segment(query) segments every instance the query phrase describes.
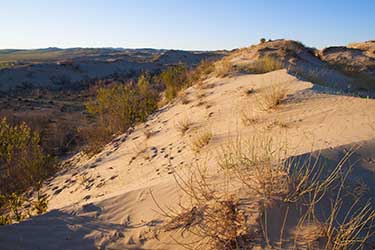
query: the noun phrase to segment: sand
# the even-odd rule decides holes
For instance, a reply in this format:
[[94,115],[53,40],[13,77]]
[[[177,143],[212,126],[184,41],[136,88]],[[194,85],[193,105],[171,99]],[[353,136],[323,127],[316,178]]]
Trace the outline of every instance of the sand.
[[[137,125],[132,133],[122,135],[106,146],[103,151],[89,159],[78,155],[70,159],[71,167],[59,173],[44,185],[43,192],[49,195],[49,205],[47,213],[17,224],[0,227],[0,248],[6,250],[73,249],[184,249],[175,243],[169,232],[162,232],[154,238],[153,228],[165,220],[158,206],[164,207],[175,207],[180,200],[181,195],[173,174],[185,171],[196,161],[216,167],[215,156],[221,146],[238,135],[245,138],[257,133],[269,133],[288,139],[289,156],[300,155],[315,151],[334,162],[339,160],[344,149],[357,145],[361,147],[356,153],[356,174],[369,184],[374,183],[375,159],[375,100],[348,96],[315,87],[312,83],[302,81],[288,74],[285,69],[261,75],[241,75],[224,78],[211,77],[205,81],[204,89],[194,86],[186,90],[186,98],[190,103],[184,104],[179,100],[161,109],[145,123]],[[256,92],[272,84],[281,84],[287,88],[287,97],[276,110],[265,112],[256,112],[255,115],[259,120],[255,125],[247,126],[242,123],[241,111],[252,112],[257,106]],[[201,129],[210,130],[213,134],[213,139],[198,155],[191,148],[191,141],[195,131]],[[176,128],[178,122],[185,119],[192,121],[192,126],[184,136]],[[370,189],[369,193],[374,197],[374,185],[369,185]],[[249,89],[255,89],[255,94],[246,94]],[[157,201],[158,205],[152,199],[150,190]],[[182,236],[177,233],[171,233],[178,238]],[[152,134],[147,140],[146,134]]]

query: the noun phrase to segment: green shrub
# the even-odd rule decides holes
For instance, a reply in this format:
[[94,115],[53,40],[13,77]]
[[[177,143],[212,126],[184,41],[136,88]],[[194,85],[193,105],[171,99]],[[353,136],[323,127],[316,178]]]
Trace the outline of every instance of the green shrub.
[[39,190],[38,191],[37,196],[35,200],[31,202],[29,206],[25,206],[27,201],[23,195],[14,193],[6,195],[0,195],[0,225],[12,224],[14,222],[19,222],[25,219],[34,215],[39,215],[44,213],[47,211],[48,205],[47,196],[42,196]]
[[188,73],[188,72],[187,68],[183,65],[180,65],[176,66],[171,66],[161,73],[160,78],[162,82],[165,86],[165,96],[168,101],[174,99],[177,95],[179,91],[189,86]]
[[0,124],[0,193],[5,194],[9,194],[13,192],[22,192],[27,188],[31,186],[37,186],[55,170],[54,159],[48,155],[45,154],[40,146],[40,141],[39,134],[31,131],[30,127],[23,123],[13,126],[9,124],[4,117]]
[[97,117],[100,126],[102,126],[107,129],[112,133],[118,133],[125,132],[128,128],[132,126],[137,122],[144,122],[148,115],[149,115],[157,109],[158,94],[151,88],[150,77],[148,74],[140,76],[136,84],[129,83],[127,84],[116,84],[111,87],[103,87],[98,89],[97,92],[96,99],[90,102],[86,103],[86,108],[89,113]]

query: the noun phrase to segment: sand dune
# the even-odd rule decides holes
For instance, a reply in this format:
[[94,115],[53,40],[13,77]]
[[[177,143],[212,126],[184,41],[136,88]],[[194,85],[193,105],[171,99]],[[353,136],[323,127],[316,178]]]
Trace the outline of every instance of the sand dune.
[[[213,172],[217,167],[216,157],[221,146],[240,135],[243,139],[255,134],[270,133],[288,141],[288,157],[314,155],[318,154],[330,164],[336,164],[347,150],[353,147],[359,147],[348,163],[353,163],[353,181],[360,179],[369,187],[369,197],[374,198],[375,192],[373,184],[375,180],[375,145],[373,124],[375,124],[375,100],[341,95],[315,88],[314,84],[300,80],[283,70],[273,72],[260,75],[240,75],[224,78],[211,77],[205,81],[204,89],[194,86],[186,90],[186,97],[190,102],[184,105],[179,99],[161,109],[144,124],[140,124],[126,134],[119,136],[100,153],[89,159],[77,155],[68,161],[72,167],[58,174],[44,185],[43,192],[49,195],[49,211],[45,214],[17,224],[0,227],[0,237],[1,249],[165,249],[183,249],[182,245],[177,245],[170,234],[179,239],[185,237],[177,232],[160,232],[156,237],[153,229],[167,219],[161,215],[160,207],[176,207],[182,197],[173,173],[183,173],[191,169],[195,162],[209,166]],[[257,106],[257,93],[270,85],[283,85],[287,90],[287,97],[276,110],[269,112],[255,112],[256,123],[249,126],[243,124],[241,111],[254,112]],[[198,154],[193,151],[191,145],[195,133],[204,129],[211,131],[213,136],[208,145]],[[191,121],[191,128],[182,136],[176,127],[178,123],[184,119]],[[152,132],[152,136],[147,139],[144,131]],[[251,89],[255,89],[255,94],[246,94]],[[150,194],[150,190],[157,201],[157,205]]]

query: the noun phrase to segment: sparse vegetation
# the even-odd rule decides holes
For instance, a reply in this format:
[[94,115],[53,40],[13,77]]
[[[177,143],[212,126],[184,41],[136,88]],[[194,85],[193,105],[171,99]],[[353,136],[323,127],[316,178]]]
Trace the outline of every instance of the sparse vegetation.
[[144,75],[138,79],[137,85],[127,84],[115,84],[114,86],[107,88],[98,88],[97,95],[95,100],[87,103],[86,106],[89,113],[98,117],[100,123],[114,133],[123,132],[137,122],[144,121],[150,113],[151,114],[157,107],[157,96],[151,87],[150,82],[150,76]]
[[186,67],[183,65],[180,65],[176,66],[171,66],[161,73],[160,78],[163,83],[165,86],[165,96],[168,101],[170,101],[176,97],[179,91],[189,86],[188,76],[188,72]]
[[186,117],[178,121],[175,125],[175,126],[177,130],[181,135],[185,135],[185,134],[191,127],[193,123]]
[[213,134],[210,130],[206,129],[202,129],[202,130],[197,131],[194,135],[191,141],[191,147],[193,151],[197,153],[200,152],[201,149],[207,145],[208,145],[213,136]]
[[246,126],[251,126],[258,123],[260,120],[260,119],[256,113],[255,113],[253,109],[250,110],[247,106],[246,108],[242,109],[241,112],[241,119],[242,123]]
[[36,186],[48,176],[55,171],[54,159],[44,153],[39,144],[40,140],[38,133],[34,132],[24,123],[13,126],[9,124],[5,118],[0,123],[0,176],[0,192],[3,194],[9,194],[14,192],[18,193],[23,191],[30,186]]
[[334,65],[330,65],[330,67],[336,70],[353,79],[352,82],[351,90],[358,91],[371,91],[375,90],[375,77],[372,75],[368,73],[362,71],[358,68],[350,65],[344,65],[336,64]]
[[145,121],[147,117],[157,109],[158,94],[151,86],[151,77],[146,74],[140,76],[136,84],[129,83],[127,84],[116,84],[110,87],[103,87],[98,89],[96,99],[85,104],[88,112],[97,118],[98,125],[92,129],[83,130],[84,138],[88,139],[87,141],[88,149],[98,151],[105,142],[108,142],[111,137],[110,135],[124,132],[136,123]]
[[218,154],[218,162],[221,167],[221,172],[217,174],[208,171],[208,167],[197,166],[186,176],[175,175],[179,187],[190,202],[188,204],[178,203],[178,209],[163,209],[152,195],[154,200],[168,220],[159,229],[166,231],[181,231],[185,236],[188,232],[196,237],[194,241],[190,242],[175,240],[179,244],[189,249],[252,249],[257,246],[263,246],[272,249],[278,248],[283,249],[303,248],[312,249],[362,249],[373,235],[373,224],[375,217],[375,209],[360,196],[350,200],[345,192],[350,169],[345,164],[351,154],[349,153],[333,168],[328,168],[317,158],[309,157],[305,159],[293,158],[286,158],[287,147],[284,143],[275,141],[272,137],[264,136],[244,141],[239,138],[234,142],[226,144]]
[[257,100],[258,109],[261,111],[267,111],[272,110],[278,107],[286,96],[287,92],[287,89],[283,85],[278,83],[274,83],[267,87],[266,87],[260,91],[260,93],[256,96]]
[[234,71],[233,65],[231,63],[228,58],[225,58],[220,61],[218,61],[215,65],[215,72],[217,77],[225,77],[233,73]]
[[190,72],[190,76],[189,77],[191,82],[193,83],[197,83],[199,85],[197,86],[202,86],[203,82],[209,75],[215,71],[215,66],[213,61],[203,60],[195,69]]
[[276,59],[270,56],[265,56],[256,60],[250,65],[246,68],[244,69],[247,73],[256,74],[261,74],[274,71],[277,70],[284,68],[283,67],[282,63]]

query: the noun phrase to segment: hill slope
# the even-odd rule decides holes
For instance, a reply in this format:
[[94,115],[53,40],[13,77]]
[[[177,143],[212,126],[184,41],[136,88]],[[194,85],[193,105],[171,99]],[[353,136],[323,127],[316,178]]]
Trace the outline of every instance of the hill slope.
[[84,83],[98,79],[110,78],[115,76],[120,77],[131,78],[144,71],[153,72],[157,72],[168,66],[183,63],[190,67],[197,64],[204,59],[214,59],[219,58],[226,53],[191,51],[163,50],[149,49],[125,49],[103,48],[73,48],[69,49],[49,48],[48,49],[26,50],[0,50],[0,91],[7,91],[16,89],[45,88],[55,90],[76,89],[80,89]]
[[[374,198],[375,164],[375,131],[371,126],[375,123],[375,100],[328,94],[316,89],[314,84],[300,80],[288,74],[286,70],[281,70],[261,75],[238,75],[233,77],[219,78],[212,77],[205,81],[203,87],[194,86],[186,90],[185,104],[180,100],[161,109],[144,124],[140,124],[127,134],[122,135],[111,143],[100,153],[90,159],[77,155],[69,161],[70,167],[45,184],[43,191],[50,196],[49,212],[18,224],[0,227],[0,240],[2,249],[181,249],[185,249],[175,241],[194,240],[193,236],[173,231],[160,231],[156,238],[154,229],[163,221],[168,219],[161,215],[161,208],[176,207],[179,202],[184,200],[180,189],[176,183],[176,173],[180,176],[196,169],[196,164],[208,166],[213,175],[218,169],[217,160],[221,146],[238,137],[247,138],[257,134],[270,134],[288,141],[288,156],[308,154],[312,151],[319,151],[322,157],[334,163],[338,162],[343,153],[354,145],[362,146],[355,154],[354,180],[359,177],[368,187],[370,196]],[[288,95],[274,111],[256,112],[261,92],[271,86],[285,86]],[[212,140],[197,153],[191,147],[197,131],[212,131]],[[185,135],[181,135],[177,124],[187,120],[192,123]],[[243,123],[243,112],[253,115],[257,119],[250,126]]]

